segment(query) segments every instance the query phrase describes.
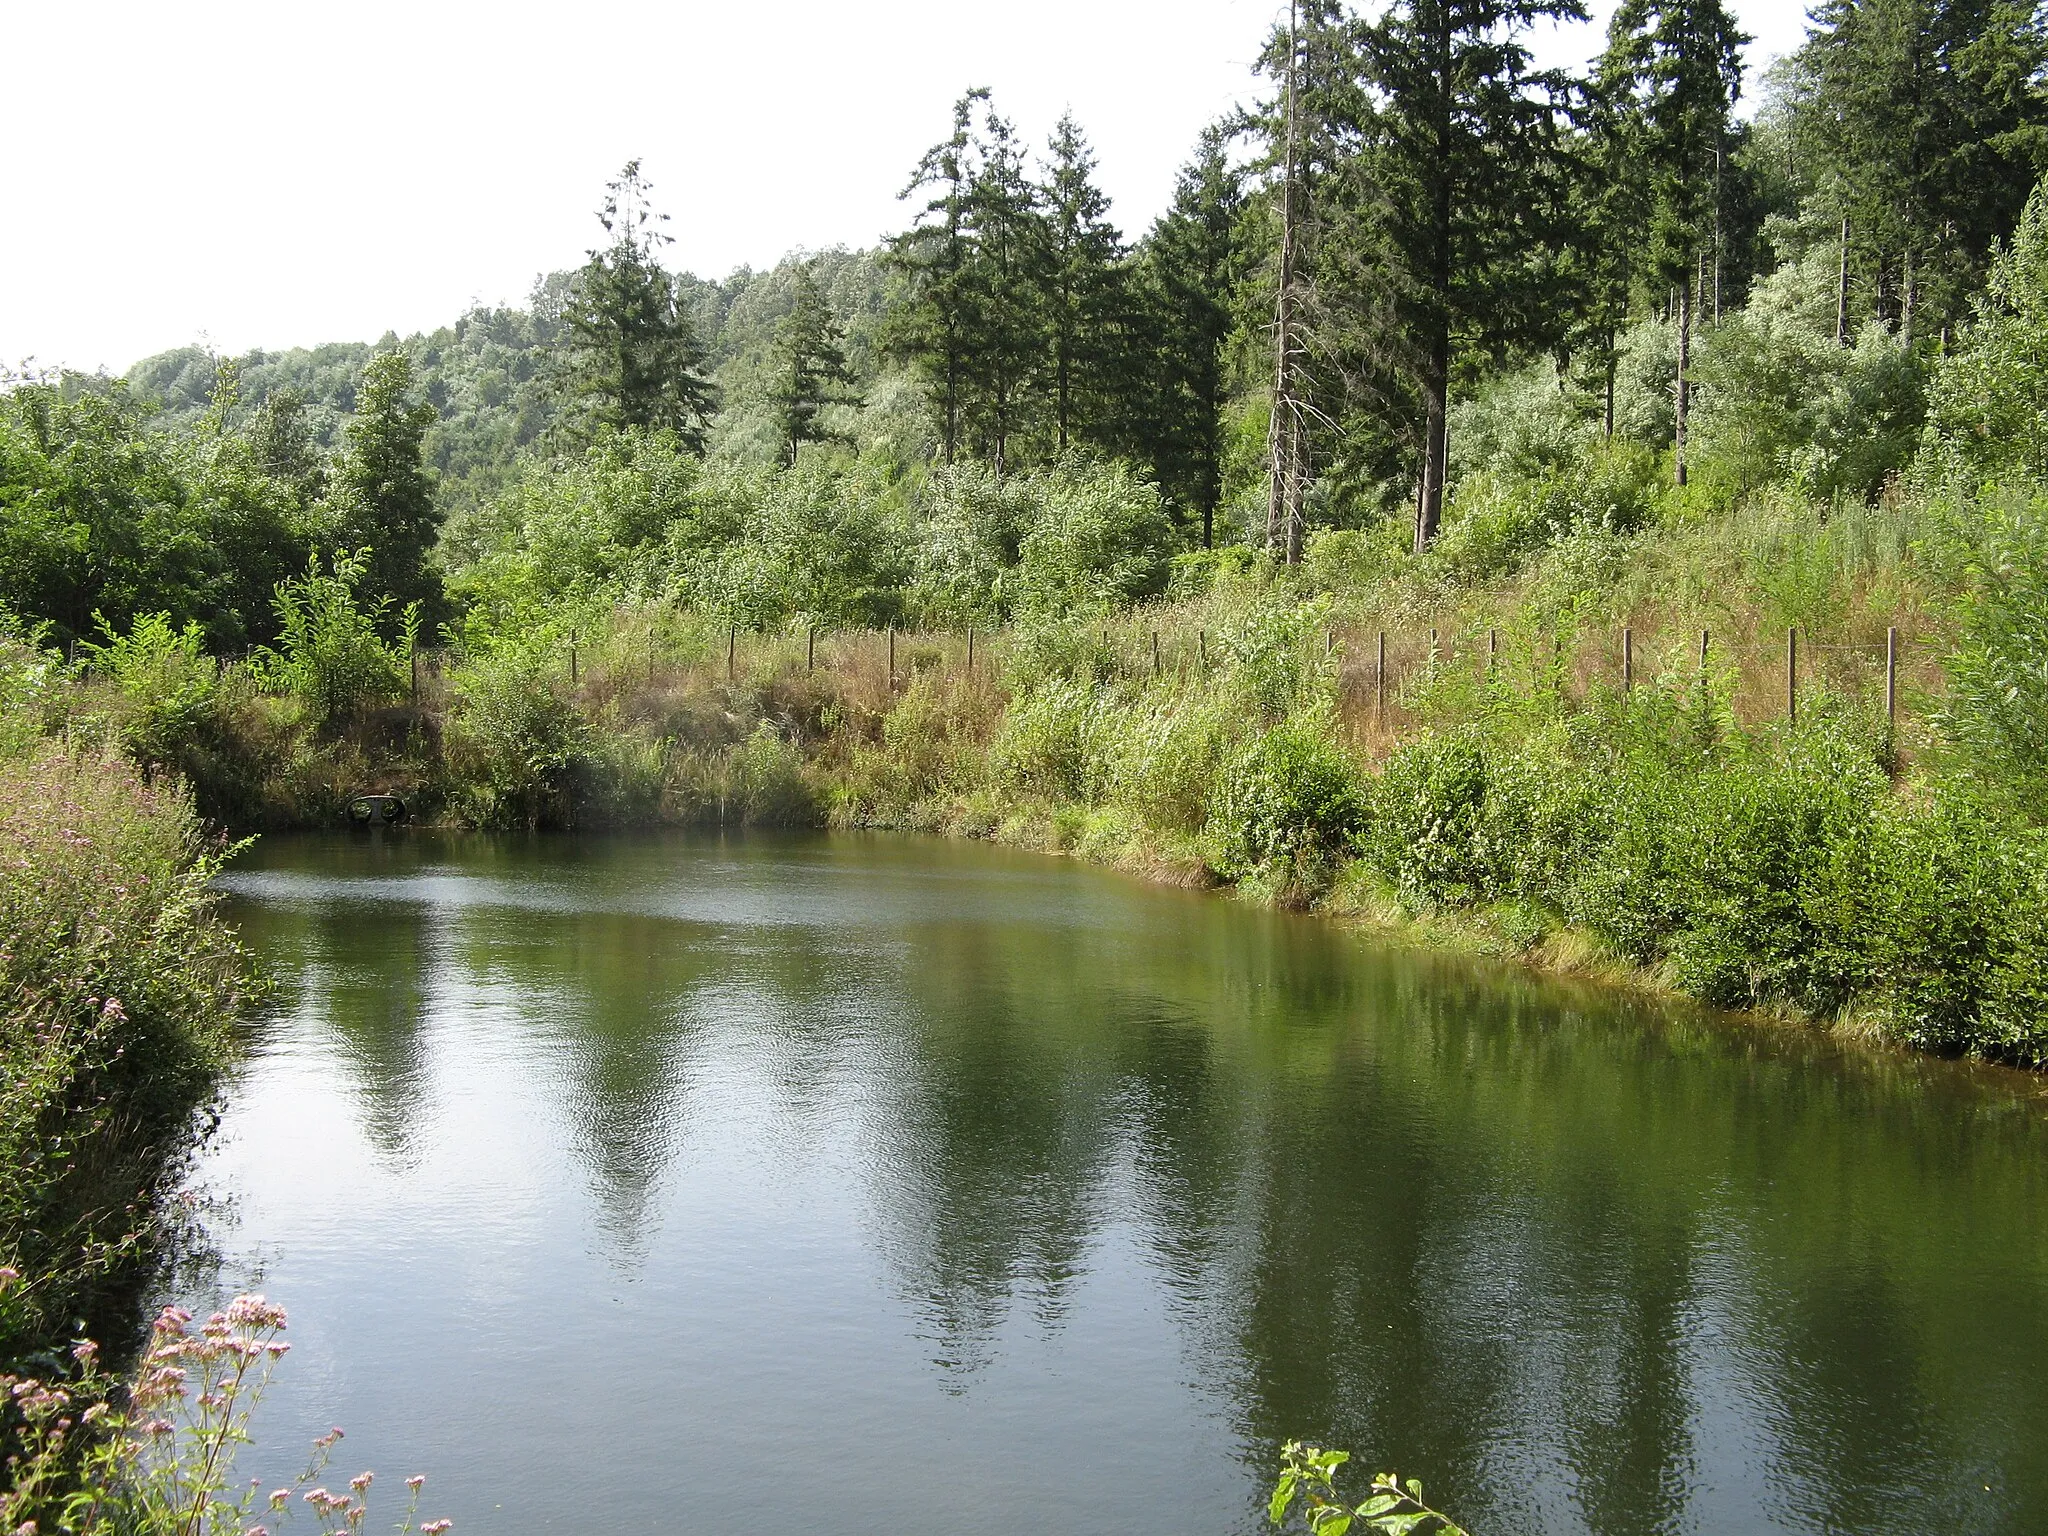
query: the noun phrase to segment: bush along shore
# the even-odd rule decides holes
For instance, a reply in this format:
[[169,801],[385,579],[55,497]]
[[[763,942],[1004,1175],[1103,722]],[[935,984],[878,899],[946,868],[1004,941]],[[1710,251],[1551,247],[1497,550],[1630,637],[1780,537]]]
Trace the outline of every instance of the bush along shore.
[[[200,820],[182,783],[114,754],[84,751],[23,727],[51,677],[32,652],[12,642],[3,647],[9,691],[0,711],[0,1466],[0,1489],[14,1488],[28,1462],[39,1463],[48,1500],[0,1496],[7,1530],[37,1516],[51,1524],[119,1384],[100,1376],[92,1354],[73,1349],[82,1337],[136,1346],[140,1299],[162,1259],[166,1198],[230,1054],[233,1027],[256,994],[244,956],[215,913],[209,882],[228,849]],[[55,1449],[48,1442],[43,1383],[70,1382]]]
[[1912,1045],[2036,1067],[2048,1061],[2048,847],[2037,817],[2027,693],[1996,681],[2024,663],[2048,552],[2042,504],[2015,493],[1961,501],[1930,494],[1821,516],[1797,499],[1752,504],[1731,518],[1668,518],[1631,534],[1570,526],[1474,580],[1460,539],[1400,562],[1341,532],[1319,536],[1297,571],[1238,550],[1178,557],[1158,598],[1020,608],[999,629],[825,629],[797,614],[760,629],[663,595],[565,601],[448,629],[436,651],[355,596],[347,557],[281,585],[279,648],[230,664],[157,619],[83,650],[75,665],[18,644],[19,690],[46,732],[187,780],[207,814],[238,828],[341,825],[353,795],[395,792],[419,819],[491,829],[676,825],[877,827],[997,838],[1283,904],[1364,918],[1554,966],[1642,976],[1716,1005],[1793,1013]]

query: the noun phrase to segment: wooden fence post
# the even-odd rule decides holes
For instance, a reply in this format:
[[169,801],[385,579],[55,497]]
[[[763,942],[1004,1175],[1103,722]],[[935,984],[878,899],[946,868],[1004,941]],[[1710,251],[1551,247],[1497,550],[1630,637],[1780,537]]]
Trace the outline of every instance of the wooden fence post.
[[967,630],[967,649],[966,670],[971,675],[974,669],[975,657],[975,629],[971,624]]
[[1622,686],[1625,696],[1632,692],[1633,670],[1633,635],[1631,627],[1625,626],[1622,632]]
[[1897,650],[1897,627],[1890,627],[1887,632],[1886,653],[1886,675],[1885,694],[1888,728],[1895,725],[1896,712]]
[[1159,638],[1158,632],[1155,628],[1150,635],[1152,667],[1153,678],[1157,679],[1161,673],[1161,662]]
[[1786,642],[1786,698],[1788,723],[1797,724],[1798,655],[1796,627],[1788,627]]
[[813,624],[808,627],[807,634],[807,673],[815,670],[815,652],[816,626]]
[[1490,627],[1488,633],[1488,642],[1486,668],[1488,679],[1492,677],[1496,668],[1498,644],[1498,635],[1497,628]]
[[1386,658],[1386,632],[1382,630],[1378,632],[1375,677],[1375,705],[1376,723],[1384,725],[1384,717]]
[[1200,671],[1205,675],[1208,669],[1208,664],[1206,648],[1206,630],[1201,628],[1198,632],[1198,659]]
[[736,647],[737,625],[732,623],[729,627],[728,656],[728,683],[733,682],[736,678]]
[[896,682],[896,627],[892,624],[888,626],[887,639],[888,686],[892,692]]

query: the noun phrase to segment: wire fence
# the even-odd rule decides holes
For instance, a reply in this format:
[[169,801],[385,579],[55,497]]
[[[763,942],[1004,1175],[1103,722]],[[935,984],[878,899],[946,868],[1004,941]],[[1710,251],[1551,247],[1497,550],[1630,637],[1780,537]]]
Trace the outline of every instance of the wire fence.
[[[1418,625],[1394,628],[1340,625],[1300,638],[1305,661],[1320,657],[1336,673],[1340,713],[1358,731],[1400,734],[1432,707],[1455,707],[1458,690],[1545,701],[1569,710],[1603,691],[1627,698],[1643,690],[1708,692],[1717,706],[1745,724],[1797,719],[1821,697],[1849,701],[1895,725],[1938,692],[1939,657],[1927,639],[1892,627],[1868,639],[1814,640],[1795,627],[1766,642],[1756,634],[1663,626],[1560,634]],[[927,673],[997,680],[1020,640],[1011,630],[812,627],[772,631],[697,623],[681,638],[650,622],[641,636],[620,627],[590,639],[569,638],[563,662],[569,684],[580,689],[683,679],[733,684],[800,672],[889,696]],[[1141,615],[1070,627],[1063,636],[1074,660],[1106,680],[1185,680],[1211,674],[1228,663],[1229,652],[1217,629]],[[426,653],[420,667],[438,685],[445,659]]]

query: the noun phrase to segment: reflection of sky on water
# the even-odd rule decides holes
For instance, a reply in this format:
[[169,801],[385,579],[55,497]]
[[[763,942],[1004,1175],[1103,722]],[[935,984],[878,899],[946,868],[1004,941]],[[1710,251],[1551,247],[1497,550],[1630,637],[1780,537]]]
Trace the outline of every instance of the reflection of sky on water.
[[497,842],[420,837],[270,843],[223,882],[283,991],[200,1177],[235,1200],[218,1240],[292,1310],[296,1349],[261,1423],[265,1459],[340,1421],[348,1466],[432,1473],[437,1504],[473,1532],[615,1525],[733,1529],[787,1506],[866,1530],[1247,1531],[1278,1438],[1318,1437],[1423,1476],[1477,1528],[1499,1531],[1892,1530],[1939,1512],[1965,1529],[2048,1525],[2042,1125],[1996,1077],[1831,1048],[1436,959],[1383,953],[1325,927],[1021,855],[904,839]]

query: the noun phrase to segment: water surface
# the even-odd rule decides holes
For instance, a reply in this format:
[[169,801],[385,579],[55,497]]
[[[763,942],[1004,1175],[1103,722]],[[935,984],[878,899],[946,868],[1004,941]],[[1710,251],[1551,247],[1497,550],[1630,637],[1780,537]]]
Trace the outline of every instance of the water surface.
[[294,1350],[260,1414],[250,1472],[278,1473],[329,1423],[347,1426],[337,1472],[430,1473],[428,1508],[468,1535],[554,1531],[1108,1532],[1186,1536],[1254,1531],[1280,1440],[1314,1438],[1416,1476],[1482,1536],[1534,1532],[2048,1530],[2048,1128],[2033,1080],[1829,1044],[1480,965],[1391,950],[1325,925],[988,847],[899,838],[487,840],[425,834],[264,841],[228,875],[233,914],[282,987],[195,1182],[211,1195],[222,1290],[255,1283],[291,1309]]

